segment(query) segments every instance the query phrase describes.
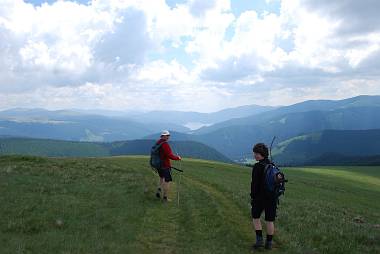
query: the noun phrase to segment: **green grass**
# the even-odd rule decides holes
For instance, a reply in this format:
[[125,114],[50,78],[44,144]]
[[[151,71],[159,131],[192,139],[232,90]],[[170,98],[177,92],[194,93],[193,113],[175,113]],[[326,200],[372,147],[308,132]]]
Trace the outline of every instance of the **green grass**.
[[[147,166],[147,157],[119,157],[105,158],[55,159],[15,156],[0,157],[0,253],[190,253],[250,253],[250,247],[254,240],[251,224],[249,203],[250,169],[246,167],[199,160],[186,160],[180,165],[185,171],[178,187],[179,175],[174,173],[175,182],[172,191],[173,202],[169,204],[162,203],[154,197],[157,178]],[[289,168],[284,170],[290,181],[278,211],[277,228],[274,253],[380,253],[380,167],[321,167],[317,168]],[[180,203],[178,207],[176,195],[180,186]]]

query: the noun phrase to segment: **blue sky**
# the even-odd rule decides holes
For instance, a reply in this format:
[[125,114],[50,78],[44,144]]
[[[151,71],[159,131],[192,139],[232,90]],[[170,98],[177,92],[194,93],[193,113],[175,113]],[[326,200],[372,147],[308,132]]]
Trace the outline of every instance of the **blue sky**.
[[354,0],[341,1],[313,0],[178,0],[129,0],[109,1],[105,0],[77,1],[5,0],[0,9],[0,109],[16,107],[73,108],[96,108],[126,110],[135,109],[144,110],[165,109],[208,112],[248,104],[273,105],[284,105],[310,99],[340,99],[363,94],[380,94],[379,72],[380,62],[380,21],[376,11],[380,6],[380,2],[369,0],[358,2]]
[[[38,6],[44,3],[52,4],[57,1],[55,0],[27,0],[24,2],[31,3],[34,5]],[[77,0],[75,1],[71,1],[74,2],[80,3],[82,4],[86,4],[86,5],[91,1],[85,0]]]
[[[259,13],[266,12],[272,12],[279,13],[280,9],[280,1],[276,0],[268,3],[267,1],[263,0],[236,0],[231,2],[231,10],[235,15],[239,15],[243,12],[249,10],[254,10]],[[26,0],[25,2],[33,4],[37,6],[46,3],[52,4],[57,0]],[[166,4],[172,8],[176,7],[177,4],[183,4],[187,2],[186,0],[176,1],[178,0],[166,0]],[[88,5],[91,1],[87,0],[75,0],[75,2]]]

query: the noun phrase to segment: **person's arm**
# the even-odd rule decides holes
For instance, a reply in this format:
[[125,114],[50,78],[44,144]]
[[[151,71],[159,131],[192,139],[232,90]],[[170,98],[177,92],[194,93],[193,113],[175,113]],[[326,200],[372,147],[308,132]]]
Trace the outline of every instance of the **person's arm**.
[[168,143],[164,143],[162,146],[163,149],[165,154],[169,159],[174,160],[179,160],[182,158],[173,154],[171,149]]

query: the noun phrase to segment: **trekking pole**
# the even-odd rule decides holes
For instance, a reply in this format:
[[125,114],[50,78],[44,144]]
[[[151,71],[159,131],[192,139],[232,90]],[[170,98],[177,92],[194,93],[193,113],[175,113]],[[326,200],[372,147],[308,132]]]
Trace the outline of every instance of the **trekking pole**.
[[269,152],[270,154],[270,160],[273,161],[272,154],[272,147],[274,142],[276,138],[276,136],[274,136],[271,143]]
[[[179,206],[180,202],[180,185],[182,173],[180,173],[179,176],[179,178],[177,192],[177,206]],[[183,172],[181,168],[182,168],[182,161],[180,161],[179,166],[180,169],[178,170],[181,172]]]
[[171,167],[171,169],[173,169],[179,172],[183,172],[183,170],[175,167]]
[[[177,191],[177,206],[179,206],[180,200],[180,184],[183,171],[182,168],[182,160],[180,160],[179,163],[179,169],[174,167],[172,167],[173,169],[178,171],[179,173],[180,171],[179,176]],[[178,156],[179,156],[177,151],[176,154]]]

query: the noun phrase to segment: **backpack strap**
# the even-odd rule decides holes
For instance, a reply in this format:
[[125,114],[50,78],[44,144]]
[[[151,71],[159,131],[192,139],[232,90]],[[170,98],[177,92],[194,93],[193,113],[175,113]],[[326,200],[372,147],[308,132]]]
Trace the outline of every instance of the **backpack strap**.
[[264,172],[264,174],[265,176],[268,170],[272,165],[273,164],[268,163],[270,164],[266,164],[265,167]]
[[275,165],[271,162],[267,163],[263,162],[260,162],[258,163],[264,166],[264,175],[265,175],[270,166],[274,166]]
[[164,143],[167,143],[167,141],[165,141],[161,142],[161,143],[157,145],[156,149],[159,150]]

